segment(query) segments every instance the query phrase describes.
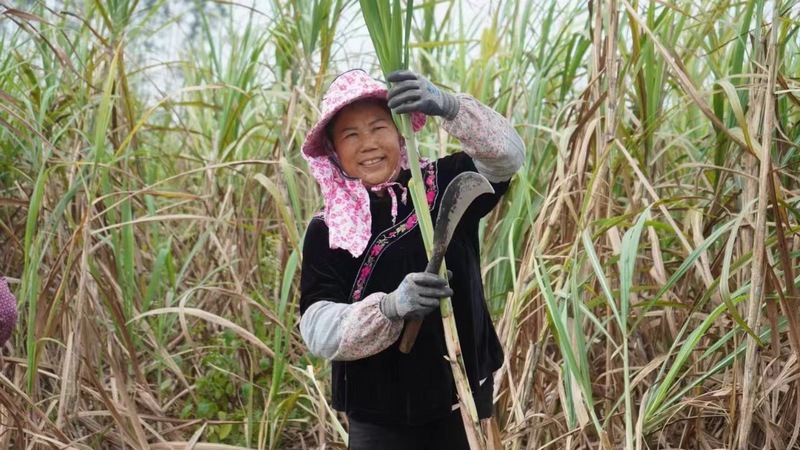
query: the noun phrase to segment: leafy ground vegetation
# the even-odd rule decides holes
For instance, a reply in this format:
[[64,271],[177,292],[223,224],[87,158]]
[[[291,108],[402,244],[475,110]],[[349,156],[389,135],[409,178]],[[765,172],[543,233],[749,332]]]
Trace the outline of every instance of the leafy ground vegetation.
[[[9,276],[20,306],[20,324],[6,348],[0,380],[0,448],[55,449],[214,449],[343,448],[346,423],[327,406],[329,365],[307,354],[297,331],[298,264],[305,224],[322,202],[298,150],[315,117],[321,94],[336,72],[357,64],[379,74],[356,0],[260,0],[255,3],[148,0],[24,1],[0,2],[0,275]],[[800,148],[800,6],[794,1],[636,1],[419,1],[415,2],[410,66],[449,89],[470,93],[511,119],[528,146],[527,160],[502,205],[484,222],[483,234],[486,292],[508,360],[496,375],[498,419],[506,449],[577,448],[791,449],[800,446],[800,304],[797,281],[800,258]],[[434,123],[417,137],[420,152],[431,157],[457,148]]]

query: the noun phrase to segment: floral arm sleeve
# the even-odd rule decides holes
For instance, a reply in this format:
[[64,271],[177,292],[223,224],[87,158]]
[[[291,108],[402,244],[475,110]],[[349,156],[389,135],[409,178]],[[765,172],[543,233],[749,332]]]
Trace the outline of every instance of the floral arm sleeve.
[[328,228],[320,217],[311,220],[304,237],[302,267],[300,285],[300,329],[301,335],[311,353],[329,360],[353,360],[367,357],[386,349],[398,339],[403,325],[402,321],[392,322],[382,314],[378,305],[385,294],[375,293],[355,303],[350,303],[348,294],[352,281],[345,281],[350,277],[341,271],[344,266],[329,246]]
[[403,326],[403,320],[392,321],[384,316],[378,306],[385,293],[373,293],[363,300],[352,304],[337,303],[326,301],[317,302],[310,306],[302,316],[300,324],[301,335],[312,353],[325,359],[343,361],[361,359],[383,351],[398,339]]
[[443,122],[443,127],[448,133],[461,141],[464,152],[472,158],[479,173],[483,175],[491,182],[497,183],[509,180],[521,167],[524,162],[525,154],[524,144],[515,129],[505,118],[495,111],[468,94],[457,94],[460,105],[458,114],[451,120]]
[[345,281],[349,276],[341,271],[343,266],[333,251],[329,247],[329,236],[327,227],[321,218],[316,218],[310,221],[304,239],[302,267],[300,285],[300,309],[301,313],[300,328],[301,335],[311,353],[329,360],[353,360],[367,357],[384,350],[394,343],[402,330],[403,321],[392,322],[382,314],[379,307],[380,301],[385,294],[376,292],[357,302],[349,303],[348,292],[352,281]]

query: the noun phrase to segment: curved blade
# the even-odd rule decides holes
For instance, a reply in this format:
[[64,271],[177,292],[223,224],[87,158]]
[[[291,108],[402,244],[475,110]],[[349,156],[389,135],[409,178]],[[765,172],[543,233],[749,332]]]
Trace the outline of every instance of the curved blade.
[[445,189],[437,216],[436,226],[434,232],[434,239],[432,255],[427,268],[428,272],[438,273],[449,243],[458,224],[465,211],[478,196],[487,193],[494,193],[494,189],[485,177],[476,172],[464,172],[455,177]]
[[[438,212],[431,258],[426,268],[428,273],[438,273],[453,234],[461,218],[466,210],[477,197],[485,193],[493,193],[494,189],[485,177],[475,172],[464,172],[455,177],[445,189]],[[406,354],[411,352],[422,323],[422,319],[414,319],[407,322],[399,347],[400,351]]]

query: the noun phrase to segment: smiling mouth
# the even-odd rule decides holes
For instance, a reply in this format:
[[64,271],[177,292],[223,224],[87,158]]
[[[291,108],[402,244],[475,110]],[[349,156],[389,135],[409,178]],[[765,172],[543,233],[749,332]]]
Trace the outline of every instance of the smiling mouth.
[[381,157],[377,158],[375,158],[364,161],[360,163],[361,166],[368,167],[374,166],[378,164],[379,164],[385,160],[385,158]]

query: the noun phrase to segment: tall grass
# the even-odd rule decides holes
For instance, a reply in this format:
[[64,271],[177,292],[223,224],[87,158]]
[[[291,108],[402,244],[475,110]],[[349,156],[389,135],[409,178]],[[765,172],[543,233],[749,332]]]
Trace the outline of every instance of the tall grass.
[[[343,447],[347,422],[327,405],[329,365],[307,353],[297,331],[297,287],[303,230],[321,201],[298,153],[304,135],[316,118],[320,96],[334,75],[362,57],[358,40],[368,39],[357,1],[280,0],[252,5],[117,1],[27,3],[0,7],[0,273],[10,278],[22,312],[18,330],[5,348],[0,388],[0,448],[169,449],[223,443],[238,449]],[[797,2],[500,1],[477,7],[463,1],[415,2],[408,64],[450,89],[471,93],[510,119],[528,146],[527,160],[503,201],[482,228],[485,288],[507,356],[495,377],[498,422],[505,448],[794,448],[800,443],[798,270],[798,145],[800,138],[797,74],[800,69]],[[420,153],[432,156],[457,146],[434,126],[417,135]],[[176,53],[142,59],[161,37]],[[180,75],[168,83],[160,73]],[[195,24],[178,33],[177,23]]]

